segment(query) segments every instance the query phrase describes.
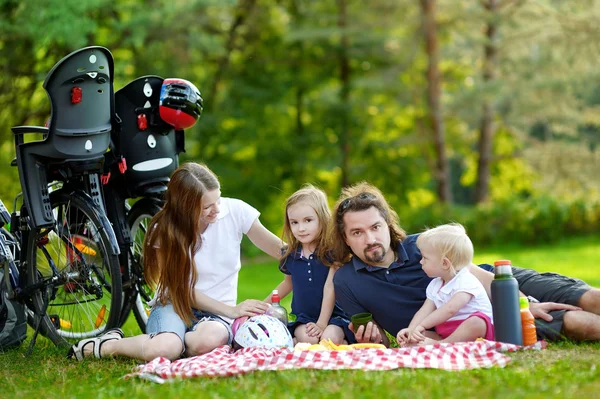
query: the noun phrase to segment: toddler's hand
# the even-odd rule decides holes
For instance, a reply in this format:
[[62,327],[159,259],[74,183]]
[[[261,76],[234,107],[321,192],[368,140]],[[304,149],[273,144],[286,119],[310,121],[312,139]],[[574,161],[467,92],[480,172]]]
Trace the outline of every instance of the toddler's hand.
[[421,332],[425,331],[424,327],[420,325],[418,325],[411,331],[409,339],[411,343],[417,343],[422,342],[426,337]]
[[410,339],[411,332],[408,328],[404,328],[398,332],[396,339],[397,339],[397,343],[401,346],[408,343]]

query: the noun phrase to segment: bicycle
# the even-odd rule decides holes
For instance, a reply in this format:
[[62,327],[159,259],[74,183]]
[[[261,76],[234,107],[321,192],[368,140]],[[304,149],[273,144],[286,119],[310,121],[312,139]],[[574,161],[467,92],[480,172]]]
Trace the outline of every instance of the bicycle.
[[[4,245],[15,255],[9,265],[5,261],[5,272],[10,274],[10,295],[28,306],[28,323],[35,329],[29,351],[31,352],[39,331],[58,346],[68,346],[70,342],[95,336],[118,325],[122,298],[122,290],[118,258],[119,250],[115,235],[104,211],[99,175],[103,171],[104,155],[109,146],[110,136],[115,119],[113,92],[113,56],[105,47],[91,46],[72,52],[57,63],[48,74],[43,85],[51,102],[51,115],[47,127],[21,126],[11,128],[15,137],[16,160],[11,164],[18,167],[22,193],[15,198],[9,229],[3,227],[1,236]],[[34,141],[25,141],[31,135],[42,139]],[[22,196],[22,205],[17,206]]]
[[[149,304],[154,294],[153,289],[146,284],[143,273],[142,252],[147,226],[154,215],[160,211],[164,202],[163,196],[172,173],[179,165],[178,153],[184,152],[184,129],[191,127],[200,117],[202,110],[202,99],[198,90],[193,84],[182,79],[166,79],[156,76],[143,76],[129,83],[115,93],[115,108],[120,121],[113,130],[110,151],[106,153],[107,172],[102,177],[107,214],[115,232],[121,253],[119,258],[123,279],[123,304],[119,324],[123,326],[132,310],[140,330],[145,331],[150,308]],[[136,200],[130,208],[128,200]]]

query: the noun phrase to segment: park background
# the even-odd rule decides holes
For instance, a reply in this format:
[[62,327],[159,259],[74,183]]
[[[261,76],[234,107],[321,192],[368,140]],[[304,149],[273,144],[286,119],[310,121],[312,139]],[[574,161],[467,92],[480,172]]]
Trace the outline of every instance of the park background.
[[[143,74],[185,78],[197,85],[205,101],[202,119],[186,133],[186,151],[180,159],[206,162],[221,178],[224,195],[241,198],[262,211],[261,222],[278,234],[282,231],[284,199],[306,182],[322,187],[334,202],[343,186],[366,179],[381,189],[399,213],[402,225],[410,234],[453,219],[464,224],[478,247],[511,242],[530,244],[552,243],[565,236],[588,235],[600,231],[600,74],[599,65],[600,11],[599,1],[519,0],[374,0],[370,1],[238,0],[137,1],[133,0],[0,0],[0,165],[0,198],[10,207],[19,188],[16,168],[8,166],[15,155],[11,126],[44,124],[50,113],[50,104],[41,83],[52,66],[70,52],[87,45],[102,45],[112,51],[115,61],[115,91]],[[245,256],[256,255],[251,246],[245,245]]]
[[[51,111],[42,83],[52,66],[70,52],[88,45],[108,47],[115,59],[115,91],[141,75],[184,78],[197,85],[205,101],[201,120],[185,133],[187,150],[179,159],[204,162],[220,176],[224,196],[239,197],[261,210],[261,221],[278,235],[282,229],[284,199],[306,182],[324,188],[333,204],[343,186],[367,179],[380,188],[400,215],[401,224],[410,234],[447,221],[463,222],[475,243],[477,263],[508,257],[516,264],[564,273],[600,286],[600,59],[600,0],[320,0],[0,0],[0,197],[12,211],[12,200],[20,190],[16,168],[8,166],[15,155],[11,126],[44,124]],[[599,344],[562,342],[539,352],[510,354],[514,361],[507,368],[450,373],[441,371],[402,369],[386,372],[295,370],[217,379],[197,379],[159,386],[143,381],[121,379],[137,364],[134,360],[108,359],[78,363],[66,360],[63,352],[41,336],[31,356],[25,357],[26,345],[0,355],[0,397],[155,397],[159,396],[244,397],[486,397],[594,397],[600,388]],[[264,298],[282,278],[275,261],[266,261],[245,241],[238,299]],[[132,317],[123,328],[128,335],[140,333]]]

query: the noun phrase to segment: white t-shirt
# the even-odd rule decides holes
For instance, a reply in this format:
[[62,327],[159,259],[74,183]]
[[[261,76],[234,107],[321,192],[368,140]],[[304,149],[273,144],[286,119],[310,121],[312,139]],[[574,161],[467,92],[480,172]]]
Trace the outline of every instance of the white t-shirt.
[[260,214],[256,209],[241,200],[221,197],[220,202],[220,212],[216,221],[208,226],[205,232],[201,234],[202,242],[201,248],[194,254],[194,258],[197,274],[197,279],[195,287],[208,296],[214,299],[229,305],[235,306],[237,302],[238,273],[241,267],[240,252],[240,245],[244,234],[247,234],[253,224]]
[[453,316],[447,321],[456,320],[464,320],[472,314],[478,311],[487,315],[493,323],[492,308],[490,300],[481,282],[465,267],[458,272],[454,278],[445,285],[443,285],[443,280],[439,277],[432,280],[429,284],[426,290],[426,295],[428,299],[432,300],[437,309],[449,302],[455,293],[466,292],[472,295],[471,300]]

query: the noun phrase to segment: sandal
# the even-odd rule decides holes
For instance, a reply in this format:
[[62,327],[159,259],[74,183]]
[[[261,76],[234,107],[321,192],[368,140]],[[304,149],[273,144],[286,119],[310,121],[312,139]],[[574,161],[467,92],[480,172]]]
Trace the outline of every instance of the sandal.
[[74,357],[79,361],[82,361],[85,357],[83,349],[87,344],[93,343],[93,356],[98,359],[102,357],[100,350],[103,343],[107,341],[114,340],[119,340],[125,336],[122,330],[118,328],[114,328],[106,331],[98,337],[80,340],[77,344],[73,345],[69,350],[67,356],[68,360]]

